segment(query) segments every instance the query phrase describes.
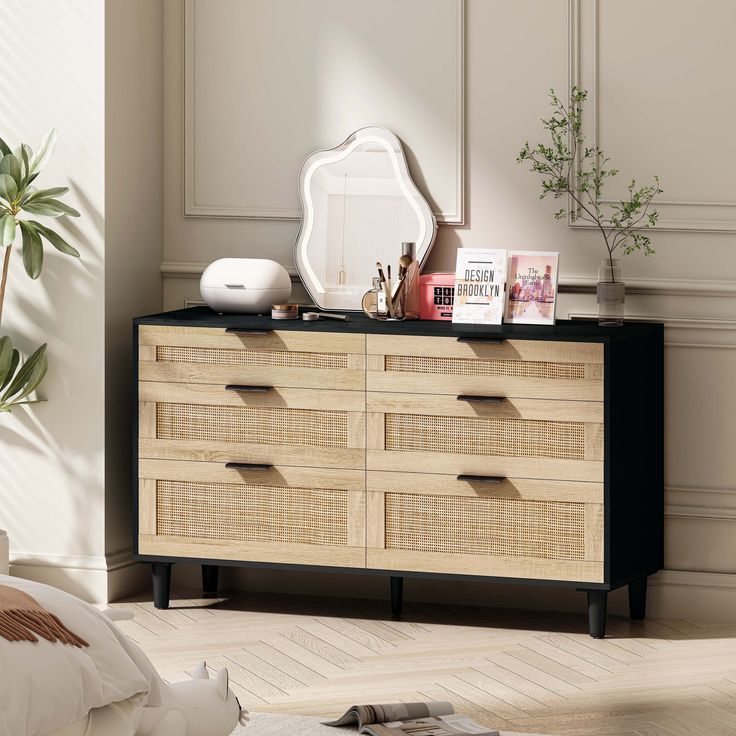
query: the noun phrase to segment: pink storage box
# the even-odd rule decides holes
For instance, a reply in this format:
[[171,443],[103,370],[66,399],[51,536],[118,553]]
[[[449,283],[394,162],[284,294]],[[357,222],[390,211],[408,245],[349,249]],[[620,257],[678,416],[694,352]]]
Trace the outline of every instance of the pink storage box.
[[420,320],[452,320],[455,286],[455,272],[450,273],[433,273],[420,275],[419,279],[420,285]]

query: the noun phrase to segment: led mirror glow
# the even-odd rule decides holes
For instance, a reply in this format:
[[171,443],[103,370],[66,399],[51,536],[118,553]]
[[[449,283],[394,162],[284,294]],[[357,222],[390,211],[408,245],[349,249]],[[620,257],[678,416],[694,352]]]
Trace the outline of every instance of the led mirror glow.
[[302,281],[317,306],[323,309],[360,310],[362,295],[371,288],[377,260],[397,271],[402,241],[416,242],[417,260],[424,264],[433,243],[436,232],[436,222],[429,206],[410,177],[401,143],[395,135],[385,128],[369,127],[357,131],[336,148],[315,152],[303,164],[300,174],[300,193],[303,209],[301,225],[295,248],[295,262]]

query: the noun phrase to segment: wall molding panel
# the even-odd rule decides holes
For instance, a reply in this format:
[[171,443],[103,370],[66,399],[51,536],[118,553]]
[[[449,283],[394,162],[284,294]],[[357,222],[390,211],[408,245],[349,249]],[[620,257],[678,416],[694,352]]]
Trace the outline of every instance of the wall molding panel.
[[[209,264],[198,262],[162,262],[161,267],[161,274],[163,278],[183,278],[200,279],[202,274]],[[301,282],[296,269],[292,267],[286,269],[291,278],[292,282]]]
[[[594,146],[600,146],[601,111],[599,78],[600,74],[600,0],[568,0],[569,88],[577,87],[588,90],[585,112],[584,128],[587,136]],[[655,199],[655,206],[661,215],[655,231],[736,233],[736,201],[703,201],[696,199],[673,200]],[[589,223],[568,218],[569,227],[587,229],[596,228]],[[569,210],[575,210],[574,202],[569,198]],[[611,205],[612,200],[602,199],[602,204]]]
[[[716,297],[736,297],[736,281],[717,281],[698,279],[640,279],[632,278],[626,280],[627,295],[673,296]],[[163,261],[161,265],[162,278],[199,278],[208,264],[201,262],[177,261]],[[595,293],[596,278],[573,276],[559,278],[560,293]],[[286,269],[294,281],[299,281],[296,269],[292,267]],[[660,319],[653,317],[648,317],[645,319]],[[694,320],[700,324],[704,320]],[[591,317],[596,315],[585,315]]]
[[[662,322],[665,327],[665,347],[696,348],[736,349],[736,320],[701,318],[686,318],[663,315],[638,315],[626,314],[626,320],[647,322],[648,321]],[[598,315],[591,312],[569,312],[568,319],[597,319]],[[693,334],[703,332],[704,341],[692,342]]]
[[[267,202],[268,194],[259,189],[244,193],[243,202],[223,204],[217,191],[207,191],[207,180],[213,184],[212,172],[201,174],[197,166],[198,156],[204,155],[205,164],[218,154],[222,141],[201,139],[197,121],[197,110],[212,108],[212,91],[207,89],[207,101],[199,103],[198,79],[205,73],[199,65],[212,56],[214,46],[229,43],[220,32],[215,39],[200,36],[197,20],[197,7],[204,0],[184,0],[184,215],[194,217],[281,220],[298,220],[302,215],[296,199],[298,168],[305,156],[320,147],[317,141],[324,141],[325,122],[317,120],[312,121],[308,112],[301,117],[293,109],[281,111],[281,117],[293,117],[292,135],[298,136],[300,128],[305,128],[299,157],[290,160],[294,175],[287,181],[282,181],[277,195]],[[419,136],[413,136],[409,144],[422,149],[414,152],[422,163],[422,175],[414,178],[432,201],[432,185],[439,189],[447,182],[452,182],[452,195],[443,190],[434,208],[438,223],[464,224],[465,170],[464,160],[465,144],[465,0],[443,0],[447,7],[442,16],[453,20],[440,28],[443,34],[449,33],[454,41],[453,67],[445,75],[446,88],[434,89],[437,100],[419,100],[429,108],[438,105],[439,99],[448,106],[443,114],[452,126],[452,141],[443,137],[444,146],[430,146]],[[265,91],[258,85],[247,87],[247,76],[232,76],[222,92],[226,96],[218,107],[226,106],[236,90],[248,98],[243,104],[250,112],[246,114],[236,106],[232,109],[246,121],[256,119],[269,104],[274,90]],[[394,90],[395,99],[391,102],[374,99],[373,111],[365,112],[358,123],[348,118],[335,139],[329,139],[328,145],[337,145],[356,128],[379,123],[395,114],[400,118],[401,96]],[[238,148],[221,153],[220,159],[229,156],[241,160],[249,178],[283,176],[276,157],[271,171],[262,171],[248,159],[248,145],[266,149],[280,147],[281,143],[265,139],[243,143],[237,139]],[[424,63],[436,66],[427,73],[439,80],[442,76],[438,62],[433,60],[443,45],[432,41],[426,44]],[[346,78],[332,71],[330,64],[336,63],[327,57],[320,59],[320,73],[335,81],[334,85],[345,84]],[[452,148],[453,164],[433,162],[431,151]],[[290,64],[282,47],[273,51],[259,44],[256,54],[276,54],[275,59],[285,64]],[[348,53],[349,33],[357,33],[355,26],[346,31],[346,38],[335,38],[336,48]],[[249,67],[239,59],[230,67],[224,65],[219,68],[217,76],[226,75],[232,70]],[[332,53],[329,48],[333,40],[321,38],[315,47],[325,46],[325,54]],[[353,42],[357,54],[366,40],[358,36]],[[409,130],[417,131],[416,122],[409,118],[404,122]],[[389,12],[394,15],[403,12],[397,3]],[[427,32],[430,36],[438,28],[429,24]],[[303,81],[293,80],[293,66],[290,81],[300,87]],[[396,28],[402,27],[403,19],[396,16]],[[401,139],[401,121],[394,131]],[[329,15],[339,15],[336,3]],[[334,118],[340,118],[340,109],[331,112]],[[309,69],[310,59],[304,58],[304,69]],[[423,82],[417,78],[415,87],[420,90]],[[377,80],[365,80],[375,89]],[[289,39],[284,35],[280,42],[289,45]],[[296,46],[302,38],[295,38],[290,41]],[[220,12],[229,12],[226,3]],[[212,85],[223,84],[217,80],[212,80]],[[275,65],[267,59],[264,66]],[[257,12],[256,3],[249,12]],[[327,109],[335,102],[326,101]],[[314,92],[324,96],[324,89]],[[378,120],[369,119],[369,115],[377,116]],[[410,153],[409,162],[412,169],[412,158]],[[353,106],[359,104],[356,96]],[[336,127],[334,122],[326,127]],[[414,12],[408,6],[405,11]]]
[[736,488],[720,489],[713,489],[694,487],[673,487],[665,487],[665,516],[673,518],[728,520],[736,521]]
[[[704,279],[679,279],[657,278],[642,279],[638,278],[625,278],[627,295],[676,296],[715,297],[736,297],[736,281],[723,281]],[[597,282],[596,278],[577,276],[564,277],[560,276],[559,283],[562,293],[594,293]]]

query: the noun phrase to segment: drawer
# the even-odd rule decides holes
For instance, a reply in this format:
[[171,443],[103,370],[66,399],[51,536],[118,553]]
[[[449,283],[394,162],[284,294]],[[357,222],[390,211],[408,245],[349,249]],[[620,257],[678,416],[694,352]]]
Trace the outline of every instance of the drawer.
[[365,462],[365,431],[364,396],[362,392],[303,389],[280,389],[256,390],[252,387],[215,385],[142,382],[139,386],[139,453],[142,458],[298,466],[307,466],[363,469]]
[[603,401],[603,345],[595,343],[577,343],[525,340],[510,340],[494,341],[465,338],[367,335],[367,389],[376,391],[442,394],[480,393],[511,397]]
[[603,485],[598,483],[575,483],[521,479],[494,483],[458,480],[437,474],[369,471],[367,475],[367,567],[375,569],[589,582],[602,582],[604,578],[604,520]]
[[139,331],[139,379],[143,381],[258,385],[263,386],[348,389],[363,390],[365,381],[365,335],[301,331],[253,331],[229,332],[225,329],[140,326]]
[[495,402],[465,400],[439,395],[381,394],[369,392],[367,420],[367,469],[372,470],[438,473],[442,474],[603,482],[603,438],[602,405],[591,402],[534,401],[506,400]]
[[139,554],[185,558],[360,567],[365,567],[365,506],[364,473],[359,470],[312,469],[274,466],[265,470],[227,468],[219,463],[141,459],[139,469]]

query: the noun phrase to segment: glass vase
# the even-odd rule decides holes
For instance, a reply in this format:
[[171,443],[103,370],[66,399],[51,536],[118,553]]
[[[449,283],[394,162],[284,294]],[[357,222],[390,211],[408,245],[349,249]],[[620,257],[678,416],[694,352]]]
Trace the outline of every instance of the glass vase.
[[625,284],[623,280],[620,262],[616,259],[604,258],[598,270],[598,275],[596,291],[600,326],[623,326],[625,301]]

